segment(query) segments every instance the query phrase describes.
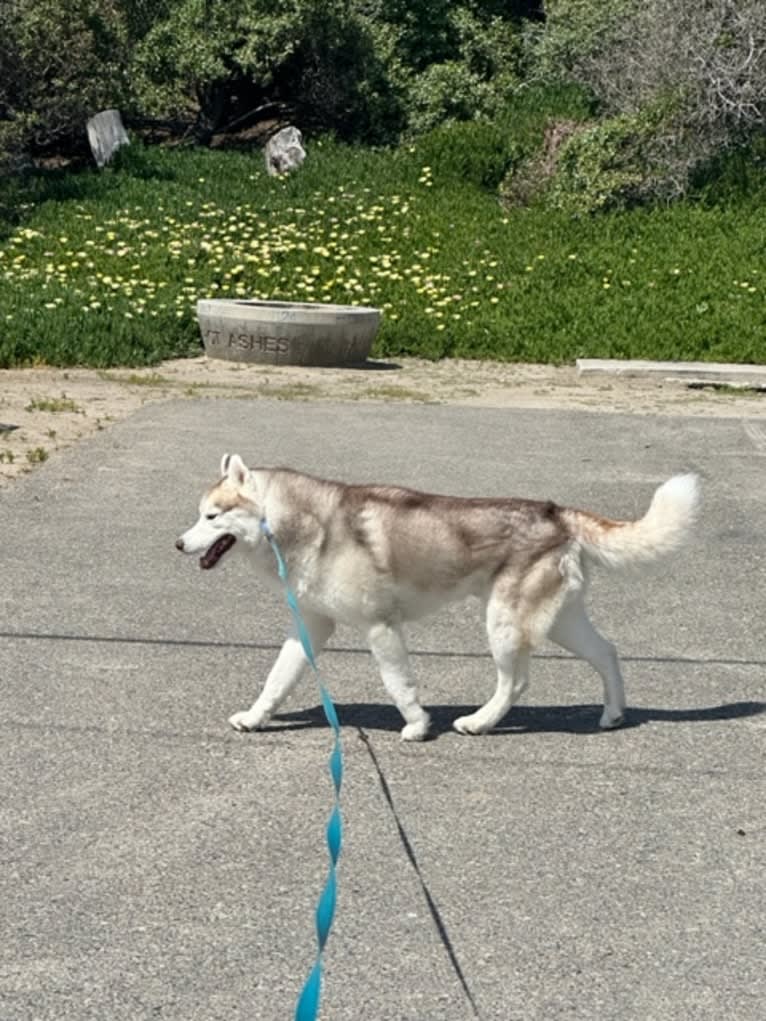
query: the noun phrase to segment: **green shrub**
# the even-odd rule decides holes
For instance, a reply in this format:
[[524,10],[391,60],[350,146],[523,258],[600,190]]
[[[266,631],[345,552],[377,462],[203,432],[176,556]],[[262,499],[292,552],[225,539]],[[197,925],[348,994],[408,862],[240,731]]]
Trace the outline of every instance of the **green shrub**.
[[506,129],[495,123],[487,121],[466,121],[442,125],[417,139],[412,148],[420,165],[430,167],[440,184],[448,181],[477,186],[495,191],[511,163],[520,157],[521,149]]
[[742,202],[743,197],[766,204],[766,134],[757,134],[745,143],[732,147],[696,168],[690,179],[690,197],[696,201],[701,201],[708,205],[723,205]]
[[408,127],[412,134],[423,133],[448,120],[467,120],[485,107],[486,84],[464,64],[458,61],[449,61],[430,66],[411,83],[406,103],[408,114]]
[[585,90],[578,86],[569,84],[551,85],[526,85],[511,97],[496,120],[524,149],[529,155],[541,146],[547,126],[555,121],[569,119],[582,122],[594,116],[593,102]]
[[414,140],[412,149],[417,155],[418,166],[429,165],[440,181],[462,182],[494,191],[505,181],[511,180],[516,172],[530,156],[538,151],[547,124],[554,115],[584,117],[590,108],[584,96],[578,89],[529,89],[518,92],[505,104],[502,115],[492,120],[456,121],[441,125]]
[[551,206],[569,213],[584,214],[625,207],[638,199],[647,183],[648,176],[646,155],[654,126],[651,120],[641,115],[624,115],[599,121],[589,126],[573,130],[562,143],[555,159],[552,178],[545,197]]
[[[729,149],[742,147],[766,128],[766,22],[762,0],[708,0],[704,3],[669,3],[665,0],[554,0],[546,4],[547,20],[543,30],[527,34],[530,76],[546,81],[571,80],[590,90],[607,120],[603,132],[572,144],[573,148],[588,146],[590,153],[579,152],[580,176],[602,179],[605,189],[619,198],[634,191],[634,175],[642,176],[635,191],[644,198],[672,199],[684,195],[694,180]],[[602,188],[591,189],[597,205]],[[579,180],[578,189],[587,192],[590,187]]]
[[656,149],[656,139],[663,131],[672,107],[668,104],[634,114],[586,121],[568,118],[551,120],[545,129],[542,146],[510,170],[500,186],[501,201],[507,206],[522,205],[541,200],[550,207],[572,214],[580,215],[625,208],[642,200],[654,198],[662,192],[663,166]]
[[351,0],[295,0],[290,4],[276,4],[269,0],[243,0],[235,5],[223,0],[181,0],[156,19],[137,46],[133,63],[139,98],[144,108],[156,116],[193,116],[197,111],[198,131],[203,140],[266,101],[285,102],[305,129],[333,129],[339,134],[363,139],[388,137],[401,126],[396,94],[385,77],[367,21],[358,14]]
[[85,120],[105,107],[120,106],[127,100],[129,89],[126,76],[125,27],[118,4],[113,0],[73,0],[65,5],[55,0],[10,0],[0,6],[0,164],[12,169],[27,163],[30,155],[55,151],[77,139],[85,148]]
[[545,22],[529,24],[525,33],[526,78],[531,81],[541,81],[546,83],[578,81],[577,70],[585,59],[602,45],[605,37],[635,6],[635,0],[545,0]]
[[442,59],[432,61],[419,72],[407,78],[403,99],[410,134],[421,134],[446,121],[497,117],[522,82],[520,74],[522,56],[521,37],[515,21],[497,16],[480,16],[479,10],[459,5],[446,16],[447,35],[453,39],[452,47],[445,45]]
[[502,205],[506,208],[531,205],[543,198],[555,173],[560,151],[564,143],[577,131],[582,129],[582,122],[568,118],[551,120],[544,128],[542,144],[537,143],[532,151],[527,150],[523,158],[513,163],[499,185],[499,197]]

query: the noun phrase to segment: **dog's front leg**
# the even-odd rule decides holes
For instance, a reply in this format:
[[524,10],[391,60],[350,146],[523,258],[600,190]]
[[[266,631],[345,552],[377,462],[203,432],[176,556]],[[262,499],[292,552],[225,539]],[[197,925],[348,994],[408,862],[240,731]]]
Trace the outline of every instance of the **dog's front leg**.
[[401,731],[401,739],[407,741],[422,741],[428,736],[430,720],[428,715],[418,702],[416,687],[410,672],[407,650],[400,629],[381,623],[373,626],[367,634],[369,645],[378,665],[384,685],[407,723]]
[[[298,636],[294,631],[284,643],[270,672],[262,692],[249,710],[236,713],[228,720],[233,728],[240,731],[249,731],[263,728],[298,682],[308,663]],[[329,618],[303,611],[303,617],[316,656],[334,631],[334,622]]]

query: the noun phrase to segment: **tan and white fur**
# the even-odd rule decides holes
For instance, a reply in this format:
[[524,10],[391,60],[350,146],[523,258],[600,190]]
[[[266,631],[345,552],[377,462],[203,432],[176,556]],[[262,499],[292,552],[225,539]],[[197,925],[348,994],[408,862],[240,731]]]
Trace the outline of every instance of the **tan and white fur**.
[[[429,716],[419,703],[402,631],[403,624],[470,595],[478,597],[484,610],[490,649],[498,673],[494,695],[476,711],[453,721],[461,734],[483,734],[498,724],[528,685],[530,654],[546,637],[592,665],[602,678],[605,698],[599,726],[612,729],[623,722],[626,705],[617,649],[597,632],[588,618],[583,599],[591,563],[615,568],[652,561],[677,549],[691,531],[698,504],[698,481],[693,474],[675,476],[658,488],[645,515],[637,521],[614,521],[589,512],[532,500],[440,496],[398,487],[336,483],[286,469],[248,469],[238,455],[224,455],[220,480],[201,498],[198,522],[175,542],[179,551],[200,555],[200,566],[210,568],[232,547],[249,552],[256,571],[273,586],[279,588],[275,557],[260,524],[265,519],[280,547],[317,656],[339,622],[361,629],[379,668],[384,685],[405,720],[402,740],[421,740],[429,734]],[[239,731],[263,728],[297,683],[307,663],[299,639],[293,633],[285,641],[260,695],[250,709],[231,716],[230,724]]]

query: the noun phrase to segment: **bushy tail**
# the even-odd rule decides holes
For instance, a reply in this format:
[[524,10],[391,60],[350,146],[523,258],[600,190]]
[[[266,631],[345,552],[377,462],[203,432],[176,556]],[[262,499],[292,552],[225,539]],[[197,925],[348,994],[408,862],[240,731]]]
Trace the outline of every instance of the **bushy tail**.
[[697,476],[692,474],[674,476],[656,490],[647,513],[641,519],[632,522],[612,521],[584,511],[564,510],[564,518],[574,538],[578,540],[587,556],[609,567],[619,567],[650,562],[674,551],[684,543],[695,521],[699,503],[699,485]]

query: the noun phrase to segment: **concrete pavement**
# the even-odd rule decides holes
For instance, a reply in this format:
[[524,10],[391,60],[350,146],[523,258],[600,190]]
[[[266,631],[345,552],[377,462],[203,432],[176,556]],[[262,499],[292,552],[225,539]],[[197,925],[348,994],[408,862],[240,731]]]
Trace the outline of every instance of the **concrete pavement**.
[[631,710],[628,727],[613,733],[598,733],[600,683],[590,669],[549,648],[536,657],[527,699],[492,736],[470,740],[449,731],[451,720],[484,698],[494,680],[475,606],[457,607],[409,631],[415,668],[440,736],[425,745],[401,746],[400,725],[357,635],[340,630],[321,665],[339,706],[346,759],[338,913],[328,948],[322,1018],[385,1021],[576,1019],[755,1021],[764,1010],[764,839],[766,434],[755,422],[536,411],[229,400],[156,404],[76,447],[0,494],[0,725],[3,787],[0,802],[0,1020],[5,1021],[288,1019],[314,954],[313,909],[327,869],[323,830],[332,799],[326,760],[331,740],[308,679],[270,732],[243,736],[227,730],[226,716],[248,705],[274,658],[288,615],[235,558],[206,574],[172,548],[175,537],[194,520],[200,488],[214,479],[222,451],[238,451],[249,463],[278,463],[351,480],[385,480],[456,493],[548,497],[619,517],[642,513],[656,484],[677,470],[694,469],[703,476],[705,504],[696,544],[683,556],[638,576],[595,573],[593,620],[621,649]]

